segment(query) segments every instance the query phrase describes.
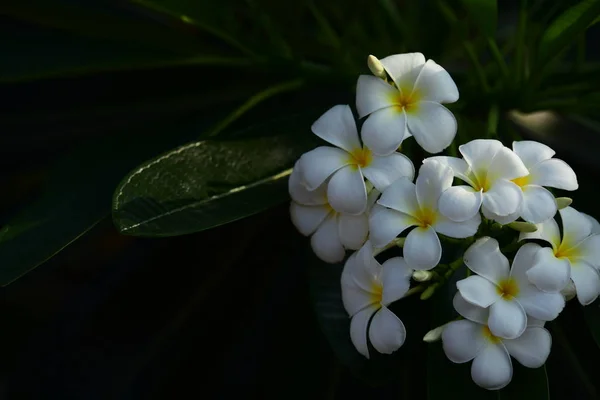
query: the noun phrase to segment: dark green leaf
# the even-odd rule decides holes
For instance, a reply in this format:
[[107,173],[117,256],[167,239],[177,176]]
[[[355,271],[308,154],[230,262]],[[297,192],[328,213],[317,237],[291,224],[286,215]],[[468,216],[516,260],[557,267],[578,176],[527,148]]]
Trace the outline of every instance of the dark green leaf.
[[474,24],[476,24],[483,34],[494,39],[496,33],[498,16],[497,7],[497,0],[461,0],[462,4],[468,12]]
[[[111,196],[117,184],[124,174],[139,162],[158,153],[166,146],[172,146],[193,137],[194,132],[187,129],[179,131],[171,124],[167,127],[157,128],[158,135],[148,129],[135,135],[130,132],[120,132],[110,137],[98,139],[79,148],[56,166],[46,185],[45,193],[33,204],[24,206],[17,216],[4,223],[0,236],[0,285],[4,286],[41,264],[59,252],[90,229],[103,218],[109,215]],[[160,135],[165,129],[170,129],[174,135]]]
[[294,163],[302,153],[314,147],[317,142],[309,129],[314,117],[308,118],[296,117],[276,120],[247,130],[246,135],[286,133],[278,135],[247,140],[225,141],[201,141],[188,144],[141,165],[127,175],[115,192],[113,202],[113,220],[121,233],[138,236],[171,236],[201,231],[251,215],[285,201],[289,198],[287,190],[287,178]]
[[584,315],[587,323],[589,327],[594,340],[600,349],[600,300],[598,300],[593,303],[587,306],[583,307]]
[[584,32],[589,26],[600,14],[600,0],[584,0],[576,5],[568,9],[555,19],[543,34],[539,46],[539,56],[537,61],[538,65],[543,65],[556,56],[569,45],[575,42],[576,38]]

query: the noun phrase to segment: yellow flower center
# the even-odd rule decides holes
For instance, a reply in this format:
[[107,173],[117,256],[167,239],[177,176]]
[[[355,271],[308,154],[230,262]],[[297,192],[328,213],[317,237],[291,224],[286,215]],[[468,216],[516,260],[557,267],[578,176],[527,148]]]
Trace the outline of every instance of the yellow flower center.
[[420,208],[416,213],[415,217],[419,222],[419,226],[425,228],[434,224],[437,218],[437,214],[434,210],[427,208]]
[[494,335],[493,334],[487,325],[484,325],[483,328],[482,327],[484,337],[489,341],[495,344],[501,342],[501,338],[498,337]]
[[509,278],[499,282],[497,289],[497,291],[505,300],[510,300],[517,296],[519,292],[519,288],[517,283],[513,278]]
[[525,176],[513,179],[512,182],[522,188],[523,187],[526,185],[528,185],[530,180],[530,176],[528,175]]
[[372,284],[370,293],[371,297],[371,304],[380,304],[382,301],[383,290],[383,286],[380,282],[376,281],[375,280]]
[[569,241],[564,238],[563,238],[562,242],[554,252],[555,257],[558,258],[562,258],[571,259],[578,256],[578,249],[569,245],[571,244],[567,242]]
[[490,189],[491,185],[490,181],[487,177],[487,171],[481,171],[478,173],[474,173],[472,178],[475,184],[474,187],[475,190],[480,191],[486,192]]
[[396,107],[399,112],[403,110],[407,113],[413,113],[417,111],[418,107],[418,103],[422,97],[418,91],[410,88],[404,88],[396,92],[392,96],[390,102]]
[[349,161],[351,165],[357,168],[363,168],[368,166],[372,162],[373,158],[372,152],[367,148],[360,148],[353,150],[350,154],[350,159]]

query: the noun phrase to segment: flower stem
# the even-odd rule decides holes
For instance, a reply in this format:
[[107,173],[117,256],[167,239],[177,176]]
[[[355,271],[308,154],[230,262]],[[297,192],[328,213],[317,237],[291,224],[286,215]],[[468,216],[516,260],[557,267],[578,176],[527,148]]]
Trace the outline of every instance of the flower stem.
[[441,277],[441,279],[436,282],[432,284],[421,294],[420,299],[422,300],[426,300],[430,298],[440,286],[442,286],[463,264],[463,257],[460,257],[448,265],[447,269]]

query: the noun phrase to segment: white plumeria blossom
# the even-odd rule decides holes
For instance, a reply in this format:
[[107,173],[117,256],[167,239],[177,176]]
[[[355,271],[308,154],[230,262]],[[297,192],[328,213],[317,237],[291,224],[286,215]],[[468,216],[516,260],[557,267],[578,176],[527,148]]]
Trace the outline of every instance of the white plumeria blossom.
[[454,363],[465,363],[472,360],[471,371],[472,380],[479,386],[489,390],[498,390],[509,384],[512,378],[513,369],[510,356],[516,359],[519,363],[528,368],[539,368],[544,364],[551,350],[552,339],[550,334],[543,326],[545,322],[530,318],[526,328],[518,338],[512,339],[504,339],[494,335],[487,323],[489,318],[488,310],[473,305],[466,301],[457,293],[453,301],[455,310],[466,319],[450,322],[445,328],[442,334],[443,348],[447,357]]
[[301,181],[301,174],[298,161],[296,163],[288,182],[288,187],[292,200],[290,207],[291,220],[302,235],[311,236],[311,246],[316,255],[321,259],[329,263],[336,263],[342,261],[345,255],[345,249],[357,250],[364,244],[368,237],[369,230],[368,221],[368,212],[380,193],[374,188],[369,195],[369,205],[364,213],[357,215],[338,213],[329,205],[326,194],[326,182],[313,191],[308,191]]
[[329,178],[326,189],[328,201],[332,208],[339,212],[356,215],[364,213],[367,207],[367,193],[364,178],[368,179],[377,190],[381,191],[394,181],[403,176],[412,179],[414,175],[414,167],[411,161],[405,155],[398,153],[392,153],[384,157],[374,155],[368,147],[362,145],[358,135],[355,120],[348,105],[336,105],[320,117],[312,126],[312,133],[337,147],[322,146],[306,153],[300,158],[300,168],[302,172],[302,179],[308,190],[315,190],[319,187]]
[[403,248],[405,260],[412,269],[427,270],[434,268],[440,261],[442,249],[437,233],[456,238],[466,238],[472,236],[477,232],[481,219],[480,215],[476,214],[470,219],[460,223],[452,221],[441,214],[438,208],[438,200],[441,194],[452,185],[453,174],[450,168],[436,161],[426,161],[421,167],[415,184],[406,178],[400,178],[385,190],[372,211],[369,220],[371,242],[377,247],[384,247],[400,234],[410,227],[415,226],[407,235]]
[[362,128],[362,134],[365,144],[377,154],[384,155],[393,153],[400,145],[403,140],[412,134],[419,145],[428,153],[438,153],[450,145],[456,135],[457,123],[454,115],[440,103],[452,103],[458,100],[459,93],[455,83],[447,72],[432,60],[426,60],[422,53],[408,53],[389,56],[379,61],[393,80],[394,86],[375,76],[360,75],[357,84],[356,104],[360,119],[369,115]]
[[359,353],[368,358],[367,329],[370,342],[377,351],[384,354],[391,354],[403,345],[406,335],[406,331],[402,322],[387,306],[403,297],[409,289],[412,271],[401,257],[395,257],[388,260],[381,265],[374,259],[372,244],[368,240],[361,249],[350,256],[345,265],[341,277],[342,297],[344,306],[351,318],[350,331],[351,340]]
[[553,194],[543,186],[572,191],[579,189],[576,175],[572,168],[562,160],[554,158],[555,151],[541,143],[533,141],[515,141],[512,146],[515,154],[521,159],[528,170],[530,174],[511,180],[520,187],[523,193],[523,200],[519,209],[514,213],[507,216],[501,216],[490,213],[483,213],[488,218],[503,224],[511,223],[521,216],[525,221],[532,223],[540,223],[554,216],[557,211],[557,204]]
[[508,259],[501,253],[497,240],[489,237],[483,237],[470,246],[464,254],[464,263],[478,275],[473,275],[457,282],[457,287],[462,297],[468,302],[479,307],[489,308],[489,319],[485,321],[494,336],[509,339],[513,339],[520,336],[526,328],[528,316],[545,321],[549,321],[555,319],[565,306],[564,297],[559,293],[545,293],[529,282],[527,274],[529,270],[535,263],[536,255],[542,246],[532,243],[527,243],[519,249],[510,268]]
[[508,216],[519,210],[523,197],[521,188],[511,180],[527,175],[528,170],[519,157],[511,150],[502,145],[501,141],[490,139],[477,139],[458,147],[463,158],[440,156],[429,158],[447,164],[453,171],[455,176],[469,185],[452,186],[440,197],[440,209],[442,214],[455,221],[463,221],[468,219],[479,212],[481,206],[484,215],[489,214],[504,216]]
[[600,266],[600,235],[592,233],[593,223],[592,218],[577,211],[571,207],[567,207],[559,211],[562,222],[563,231],[561,236],[557,222],[553,218],[536,225],[538,231],[530,233],[521,233],[519,239],[541,239],[551,244],[551,248],[545,247],[537,253],[535,266],[527,272],[529,280],[542,290],[550,292],[557,292],[563,290],[571,278],[575,286],[579,302],[583,305],[591,304],[600,294],[600,274],[598,270]]

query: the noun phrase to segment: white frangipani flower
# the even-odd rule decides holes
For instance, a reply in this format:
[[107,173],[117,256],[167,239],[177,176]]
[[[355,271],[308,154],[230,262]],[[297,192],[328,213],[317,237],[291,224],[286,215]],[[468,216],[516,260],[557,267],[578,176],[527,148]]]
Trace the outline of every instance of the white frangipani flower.
[[475,234],[481,221],[479,214],[475,214],[471,219],[460,223],[449,220],[440,213],[438,207],[438,200],[443,192],[451,186],[453,178],[451,169],[436,161],[426,161],[421,167],[415,184],[406,178],[400,178],[385,190],[372,211],[369,221],[371,235],[370,239],[376,247],[383,247],[404,231],[410,227],[415,226],[407,235],[403,248],[405,260],[411,268],[422,270],[430,270],[438,264],[442,253],[442,248],[437,233],[456,238],[466,238]]
[[519,157],[511,150],[502,145],[501,141],[489,139],[477,139],[458,147],[463,159],[441,156],[429,158],[433,160],[437,160],[449,166],[453,170],[454,176],[469,184],[451,187],[440,197],[440,212],[452,220],[457,221],[463,221],[473,217],[479,211],[480,205],[483,212],[501,216],[505,216],[515,213],[521,205],[523,197],[521,189],[511,180],[527,175],[528,170]]
[[563,296],[559,293],[544,293],[528,281],[527,272],[534,264],[535,256],[542,247],[533,243],[529,243],[521,247],[516,254],[510,269],[508,260],[500,251],[497,240],[489,237],[483,237],[475,242],[464,254],[464,263],[478,275],[473,275],[457,282],[457,287],[461,295],[467,302],[483,308],[489,308],[489,318],[486,322],[492,333],[496,336],[508,339],[513,339],[521,335],[527,327],[527,314],[539,320],[549,321],[555,319],[564,307],[565,303]]
[[341,279],[342,298],[345,309],[351,317],[350,334],[352,342],[360,354],[369,358],[369,354],[367,342],[367,328],[370,342],[379,353],[390,354],[397,350],[405,342],[406,332],[403,323],[387,306],[403,297],[409,289],[412,271],[401,257],[391,258],[381,265],[374,259],[372,244],[368,240],[359,251],[352,254],[345,264]]
[[368,208],[363,214],[353,215],[336,212],[328,203],[326,193],[326,182],[313,191],[308,191],[301,182],[301,174],[298,161],[296,163],[288,182],[289,192],[292,198],[290,208],[291,220],[302,235],[311,236],[311,246],[316,255],[321,259],[329,263],[334,263],[342,261],[345,255],[345,249],[357,250],[364,244],[368,236],[368,213],[380,193],[374,188],[369,195]]
[[471,367],[471,375],[473,380],[478,386],[490,390],[498,390],[509,384],[512,378],[513,367],[510,356],[516,359],[519,363],[528,368],[537,368],[543,365],[550,353],[552,340],[549,332],[543,327],[544,323],[533,318],[529,319],[526,328],[518,338],[512,339],[504,339],[494,335],[487,324],[488,318],[488,310],[474,306],[466,301],[457,293],[454,299],[454,308],[466,319],[450,322],[445,328],[442,334],[443,348],[447,357],[454,363],[465,363],[473,360]]
[[528,239],[541,239],[551,244],[551,248],[543,248],[537,253],[535,265],[527,273],[529,280],[542,290],[550,292],[558,292],[565,288],[572,278],[576,289],[579,302],[584,305],[592,303],[600,293],[600,274],[598,270],[600,263],[600,235],[592,233],[593,223],[589,216],[583,214],[570,207],[559,210],[562,222],[563,232],[561,237],[558,225],[553,217],[537,225],[538,230],[534,233],[520,233],[519,240]]
[[379,61],[393,80],[394,86],[376,76],[360,75],[357,84],[356,104],[360,119],[370,114],[362,127],[362,136],[365,143],[375,154],[385,155],[393,153],[399,146],[403,140],[412,134],[419,145],[429,153],[437,153],[448,147],[456,135],[457,123],[453,114],[440,103],[452,103],[458,100],[459,94],[456,85],[448,73],[432,60],[426,60],[422,53],[408,53],[388,56]]
[[577,178],[572,168],[565,162],[559,159],[552,158],[555,153],[551,148],[541,143],[533,141],[514,141],[513,146],[513,151],[521,159],[528,170],[530,174],[511,180],[520,187],[523,193],[523,200],[520,207],[516,212],[506,216],[501,216],[490,213],[485,213],[486,218],[495,220],[502,224],[511,223],[521,216],[526,222],[539,223],[553,217],[557,211],[557,203],[552,193],[543,186],[572,191],[578,189]]
[[363,213],[367,207],[367,193],[364,178],[368,179],[377,190],[381,191],[398,178],[403,177],[414,178],[414,167],[411,161],[401,153],[393,153],[383,157],[374,155],[369,148],[361,145],[357,131],[355,121],[349,106],[345,105],[336,105],[320,117],[311,127],[314,134],[337,147],[322,146],[306,153],[300,158],[300,166],[303,180],[308,190],[315,190],[331,177],[327,184],[327,197],[332,208],[339,212],[357,215]]

